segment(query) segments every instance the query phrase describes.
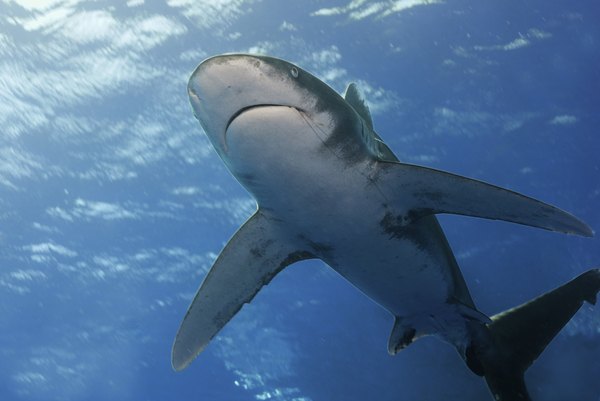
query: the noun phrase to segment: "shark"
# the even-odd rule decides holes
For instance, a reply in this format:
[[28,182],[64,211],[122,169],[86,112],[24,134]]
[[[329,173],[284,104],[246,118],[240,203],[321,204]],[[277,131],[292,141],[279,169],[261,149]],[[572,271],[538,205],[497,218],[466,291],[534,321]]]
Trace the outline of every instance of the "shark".
[[187,88],[193,113],[228,170],[256,200],[257,210],[227,242],[201,284],[179,328],[172,349],[172,367],[178,371],[186,368],[220,331],[274,276],[297,261],[318,258],[391,314],[394,320],[387,347],[390,354],[395,354],[423,336],[435,336],[453,346],[471,371],[485,379],[495,401],[530,400],[523,374],[585,301],[594,304],[600,287],[600,269],[591,269],[565,284],[522,305],[490,317],[477,309],[436,215],[446,213],[505,221],[563,233],[592,237],[594,231],[582,221],[560,209],[527,196],[477,180],[418,165],[402,163],[375,130],[367,102],[355,83],[348,86],[343,96],[309,72],[285,60],[262,55],[226,54],[211,57],[200,63],[191,76]]

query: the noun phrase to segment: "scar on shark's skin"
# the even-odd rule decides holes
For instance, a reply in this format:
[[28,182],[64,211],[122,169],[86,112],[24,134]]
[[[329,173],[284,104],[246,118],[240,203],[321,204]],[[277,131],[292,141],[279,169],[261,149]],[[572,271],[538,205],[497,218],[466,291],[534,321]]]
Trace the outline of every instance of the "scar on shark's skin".
[[172,361],[175,370],[185,369],[232,317],[283,269],[294,263],[315,257],[323,261],[393,315],[394,322],[387,349],[393,355],[423,336],[434,335],[455,347],[473,373],[484,377],[495,401],[529,401],[523,373],[585,301],[593,303],[600,288],[600,269],[594,269],[527,303],[489,318],[477,309],[435,214],[448,213],[507,221],[558,232],[587,236],[594,234],[586,224],[562,210],[504,188],[430,168],[402,163],[374,130],[372,118],[367,103],[355,84],[350,84],[343,97],[307,71],[283,60],[265,56],[230,54],[208,58],[197,67],[189,80],[188,91],[194,114],[232,174],[258,202],[258,210],[236,232],[218,256],[187,311],[173,344]]

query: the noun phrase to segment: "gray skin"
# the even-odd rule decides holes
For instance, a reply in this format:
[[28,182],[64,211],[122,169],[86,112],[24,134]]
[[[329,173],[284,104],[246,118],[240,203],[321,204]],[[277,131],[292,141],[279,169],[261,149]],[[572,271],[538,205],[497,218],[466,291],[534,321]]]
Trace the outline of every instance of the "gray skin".
[[178,370],[185,368],[200,353],[223,326],[276,274],[290,264],[308,258],[319,258],[393,315],[395,322],[387,349],[393,354],[420,336],[433,334],[454,345],[463,357],[476,334],[491,321],[476,309],[452,252],[434,214],[453,213],[514,222],[567,233],[592,235],[590,228],[566,212],[530,198],[481,182],[439,171],[400,163],[373,130],[368,109],[353,87],[349,88],[345,99],[313,75],[288,62],[270,57],[233,54],[213,57],[201,63],[190,77],[188,92],[194,113],[220,156],[233,175],[257,201],[258,210],[229,241],[202,284],[181,325],[173,347],[173,367]]

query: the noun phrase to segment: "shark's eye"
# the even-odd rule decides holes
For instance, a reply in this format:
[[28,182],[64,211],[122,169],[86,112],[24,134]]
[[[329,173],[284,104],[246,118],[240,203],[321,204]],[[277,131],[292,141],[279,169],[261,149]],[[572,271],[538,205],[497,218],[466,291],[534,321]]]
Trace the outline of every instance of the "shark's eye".
[[297,78],[299,74],[298,69],[296,67],[292,67],[290,71],[290,72],[292,76],[292,77]]

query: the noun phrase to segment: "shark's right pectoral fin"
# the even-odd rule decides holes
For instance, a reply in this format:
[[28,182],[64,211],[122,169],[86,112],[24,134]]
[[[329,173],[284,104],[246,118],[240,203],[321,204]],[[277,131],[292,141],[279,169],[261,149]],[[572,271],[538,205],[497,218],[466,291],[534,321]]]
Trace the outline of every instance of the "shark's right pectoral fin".
[[425,215],[441,213],[448,213],[500,220],[566,233],[588,236],[592,236],[593,232],[590,227],[572,215],[553,206],[509,190],[482,182],[442,171],[408,164],[382,161],[378,163],[377,172],[373,179],[392,205],[398,205],[400,210],[406,211],[400,224],[407,224]]
[[220,330],[240,309],[244,304],[249,302],[264,285],[268,284],[271,279],[285,267],[297,261],[312,258],[311,254],[303,251],[283,240],[279,234],[277,223],[271,221],[258,210],[233,236],[219,255],[196,294],[181,324],[172,349],[172,364],[175,370],[183,370],[204,349],[209,342]]

